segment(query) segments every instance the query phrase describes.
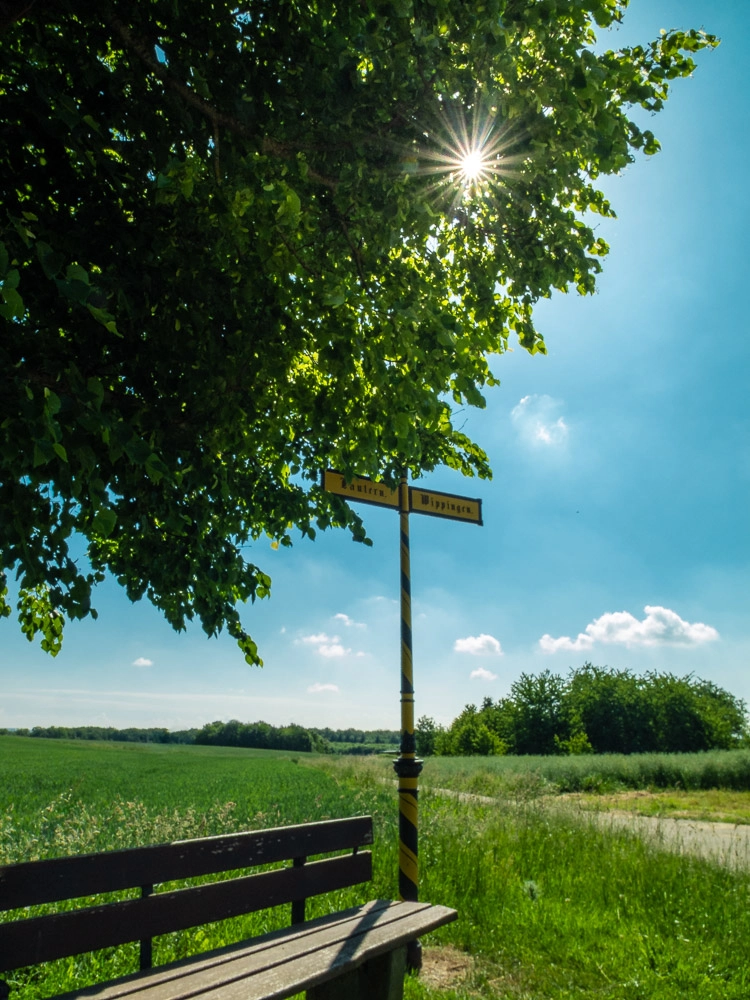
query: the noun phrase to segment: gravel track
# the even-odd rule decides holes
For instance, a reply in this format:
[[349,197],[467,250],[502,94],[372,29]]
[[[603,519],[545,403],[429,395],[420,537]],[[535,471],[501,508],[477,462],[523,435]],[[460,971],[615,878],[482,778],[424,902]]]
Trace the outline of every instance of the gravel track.
[[[598,811],[562,805],[553,801],[553,808],[566,810],[583,823],[592,823],[603,828],[631,830],[648,840],[657,848],[700,857],[725,866],[740,870],[750,870],[750,825],[659,817],[649,817],[622,810]],[[500,803],[501,799],[444,789],[431,789],[435,793],[456,798],[460,801],[471,801],[488,805]]]
[[605,812],[581,811],[581,818],[605,828],[632,830],[662,849],[684,854],[694,855],[736,869],[750,870],[750,825],[671,818],[641,816],[625,811],[609,811]]

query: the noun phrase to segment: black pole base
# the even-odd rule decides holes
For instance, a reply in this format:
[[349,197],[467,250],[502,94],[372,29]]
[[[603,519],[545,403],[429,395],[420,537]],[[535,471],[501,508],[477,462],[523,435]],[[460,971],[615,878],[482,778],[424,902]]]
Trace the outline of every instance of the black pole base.
[[407,955],[406,966],[407,972],[418,974],[422,967],[422,945],[420,940],[416,939],[407,943]]
[[423,769],[424,761],[418,758],[409,758],[399,757],[393,763],[393,767],[395,772],[399,778],[418,778]]

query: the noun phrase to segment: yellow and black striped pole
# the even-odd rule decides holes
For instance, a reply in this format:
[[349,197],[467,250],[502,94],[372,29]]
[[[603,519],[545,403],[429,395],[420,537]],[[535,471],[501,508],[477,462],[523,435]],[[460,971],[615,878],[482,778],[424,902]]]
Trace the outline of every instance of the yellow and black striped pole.
[[[416,901],[418,896],[418,778],[424,763],[416,757],[412,644],[409,526],[409,489],[406,474],[401,477],[399,492],[400,531],[401,680],[401,733],[400,754],[394,765],[398,780],[399,808],[399,893],[402,900]],[[410,958],[410,964],[418,964],[416,955]]]
[[[418,901],[418,779],[424,763],[416,757],[412,636],[409,525],[409,513],[414,512],[482,525],[481,500],[426,489],[414,490],[409,487],[406,471],[402,474],[397,492],[385,483],[362,477],[347,478],[344,474],[329,468],[322,473],[322,489],[338,494],[349,501],[359,501],[399,510],[400,518],[401,695],[401,737],[399,758],[393,763],[398,779],[399,809],[399,896],[406,901]],[[407,947],[407,962],[410,968],[417,969],[421,966],[421,952],[418,940]]]

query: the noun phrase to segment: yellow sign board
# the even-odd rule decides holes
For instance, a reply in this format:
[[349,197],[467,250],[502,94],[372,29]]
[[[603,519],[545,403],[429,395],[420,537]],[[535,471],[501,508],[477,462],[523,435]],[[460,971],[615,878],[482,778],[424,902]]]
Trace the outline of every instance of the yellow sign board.
[[[411,512],[452,519],[482,525],[481,500],[409,486],[409,508]],[[323,473],[322,484],[324,489],[342,496],[348,500],[399,509],[399,491],[365,477],[357,477],[348,482],[342,474],[333,470],[327,470]]]
[[365,477],[357,477],[348,482],[342,474],[333,470],[324,470],[322,485],[325,490],[342,496],[351,501],[362,502],[399,509],[399,493],[383,483],[379,483]]
[[409,491],[410,495],[410,511],[414,513],[420,513],[483,525],[482,517],[481,500],[472,498],[429,490],[425,490],[412,486]]

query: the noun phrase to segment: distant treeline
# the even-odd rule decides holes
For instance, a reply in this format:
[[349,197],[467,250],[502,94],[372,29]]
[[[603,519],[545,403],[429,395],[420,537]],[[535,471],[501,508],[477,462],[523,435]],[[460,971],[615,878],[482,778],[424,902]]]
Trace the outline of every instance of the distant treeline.
[[86,726],[67,727],[63,726],[53,726],[45,727],[37,726],[32,728],[0,729],[0,735],[16,735],[56,739],[110,741],[124,742],[193,744],[199,730],[193,729],[172,732],[164,728],[135,728],[117,729],[112,727]]
[[437,724],[429,717],[420,717],[416,729],[417,750],[420,755],[535,755],[601,753],[681,753],[750,746],[750,733],[745,702],[709,681],[654,672],[641,675],[586,663],[582,668],[571,670],[566,678],[546,670],[538,675],[523,674],[511,687],[510,695],[495,702],[486,697],[480,708],[469,704],[447,729]]
[[354,729],[334,730],[327,728],[307,728],[294,724],[278,728],[261,721],[253,723],[241,723],[237,719],[225,723],[218,721],[208,724],[196,733],[194,743],[202,744],[285,750],[304,752],[362,754],[377,753],[390,746],[397,746],[400,736],[399,731],[385,730],[362,731]]
[[[750,733],[745,703],[712,682],[653,671],[642,675],[587,663],[563,677],[547,670],[537,675],[522,674],[512,685],[509,695],[495,702],[486,697],[480,708],[469,704],[446,729],[427,716],[419,719],[416,728],[417,752],[421,755],[539,755],[595,753],[681,753],[750,746]],[[164,728],[61,727],[57,726],[15,730],[16,735],[64,739],[109,740],[126,742],[199,744],[299,752],[373,754],[398,749],[399,731],[313,728],[292,724],[278,728],[262,721],[251,723],[212,721],[201,728],[171,732]]]
[[196,733],[194,743],[204,745],[230,746],[260,749],[285,750],[299,752],[327,752],[327,745],[316,732],[295,724],[282,727],[275,727],[262,721],[251,723],[242,723],[236,719],[228,722],[215,721],[206,725]]
[[315,731],[326,740],[332,743],[365,744],[374,745],[398,745],[400,738],[400,732],[396,730],[380,729],[363,731],[351,728],[334,730],[327,728],[316,728]]
[[71,727],[59,726],[25,728],[12,730],[0,729],[0,735],[13,735],[57,739],[73,739],[127,742],[196,744],[323,753],[372,754],[398,745],[400,735],[398,731],[386,730],[365,731],[353,729],[340,730],[307,728],[294,724],[277,728],[265,722],[243,723],[236,719],[228,722],[215,721],[200,728],[171,732],[164,728],[129,728],[120,730],[112,727],[82,726]]

